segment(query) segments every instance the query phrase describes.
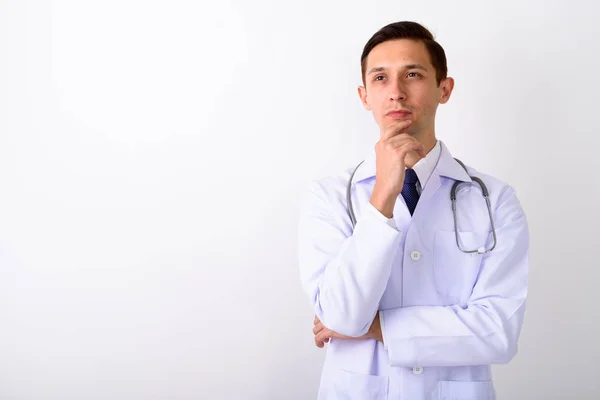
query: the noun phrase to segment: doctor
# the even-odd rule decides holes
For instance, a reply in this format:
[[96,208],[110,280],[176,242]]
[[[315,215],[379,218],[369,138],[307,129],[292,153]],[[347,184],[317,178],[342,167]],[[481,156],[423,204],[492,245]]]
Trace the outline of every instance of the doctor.
[[[380,400],[386,399],[423,400],[443,399],[486,400],[496,399],[490,365],[509,362],[515,355],[524,315],[527,294],[529,239],[526,217],[513,188],[499,180],[469,167],[465,170],[436,136],[435,119],[437,107],[450,99],[455,81],[447,75],[445,52],[426,28],[414,22],[396,22],[382,28],[366,43],[361,59],[363,84],[357,89],[364,107],[372,113],[380,131],[380,139],[353,175],[356,164],[337,175],[316,180],[308,186],[299,221],[299,262],[301,283],[315,311],[314,330],[316,346],[327,348],[317,397],[322,400],[337,399]],[[489,193],[489,211],[481,189],[475,178],[483,180]],[[454,182],[462,182],[456,191],[456,214],[450,199]],[[351,221],[347,199],[349,181],[350,193],[356,225]]]

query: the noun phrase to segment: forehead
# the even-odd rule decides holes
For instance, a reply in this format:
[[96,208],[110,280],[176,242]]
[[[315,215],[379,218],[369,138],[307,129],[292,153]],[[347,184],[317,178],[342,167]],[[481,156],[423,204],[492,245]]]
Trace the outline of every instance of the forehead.
[[396,39],[381,43],[374,47],[369,54],[366,61],[366,70],[372,67],[388,65],[394,65],[399,63],[420,64],[427,67],[428,69],[433,68],[431,63],[429,54],[425,45],[422,41],[407,39]]

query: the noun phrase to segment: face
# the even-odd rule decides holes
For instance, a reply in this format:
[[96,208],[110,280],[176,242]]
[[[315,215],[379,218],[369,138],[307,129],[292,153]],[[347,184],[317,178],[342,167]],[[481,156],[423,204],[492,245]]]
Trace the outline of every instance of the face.
[[373,113],[374,117],[382,132],[399,121],[410,119],[412,123],[407,132],[415,136],[435,136],[434,129],[435,116],[438,105],[448,102],[454,83],[452,78],[446,78],[437,85],[436,72],[431,62],[429,54],[423,42],[407,39],[386,41],[374,47],[367,57],[365,72],[365,85],[358,88],[360,98],[365,108]]

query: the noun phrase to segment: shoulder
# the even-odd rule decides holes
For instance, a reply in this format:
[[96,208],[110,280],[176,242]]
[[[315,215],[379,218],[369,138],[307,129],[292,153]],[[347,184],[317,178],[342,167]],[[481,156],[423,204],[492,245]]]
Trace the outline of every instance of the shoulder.
[[299,226],[301,230],[301,235],[310,234],[326,227],[335,227],[335,229],[343,233],[346,238],[352,234],[352,223],[348,212],[347,193],[347,188],[352,174],[356,166],[348,166],[331,175],[325,176],[309,181],[305,188],[301,199],[299,221]]
[[471,166],[467,165],[466,166],[469,176],[477,178],[484,184],[488,191],[491,204],[494,210],[500,210],[509,205],[513,208],[517,208],[521,212],[523,212],[516,190],[510,183],[496,176],[478,170]]
[[356,162],[356,165],[348,165],[337,172],[333,174],[320,177],[309,181],[306,187],[307,194],[320,197],[324,200],[333,201],[341,198],[345,198],[347,189],[350,182],[350,179],[360,162]]

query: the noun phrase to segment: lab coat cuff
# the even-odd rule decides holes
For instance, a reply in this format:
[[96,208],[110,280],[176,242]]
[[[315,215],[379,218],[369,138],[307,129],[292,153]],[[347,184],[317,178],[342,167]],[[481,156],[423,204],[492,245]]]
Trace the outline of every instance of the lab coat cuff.
[[406,324],[402,314],[403,308],[394,308],[396,309],[380,310],[380,323],[382,331],[382,336],[384,343],[384,347],[388,353],[390,365],[394,365],[403,364],[409,367],[419,366],[419,352],[410,331],[410,325]]
[[383,345],[385,350],[387,350],[387,340],[385,328],[384,314],[382,310],[378,311],[379,315],[379,319],[380,327],[382,335]]
[[393,229],[398,230],[395,222],[393,218],[388,218],[381,213],[378,209],[369,202],[367,206],[370,214],[380,221],[384,222]]

